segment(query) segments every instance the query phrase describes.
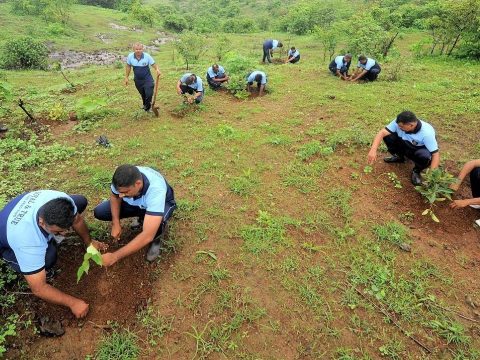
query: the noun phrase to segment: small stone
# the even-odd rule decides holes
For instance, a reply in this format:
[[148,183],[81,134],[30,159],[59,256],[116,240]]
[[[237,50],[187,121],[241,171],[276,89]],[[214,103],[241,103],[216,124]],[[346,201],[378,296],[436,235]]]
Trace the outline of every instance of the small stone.
[[406,252],[411,252],[411,246],[407,243],[401,243],[399,246],[400,249]]
[[471,307],[475,309],[476,307],[476,305],[472,299],[469,295],[465,295],[465,302]]

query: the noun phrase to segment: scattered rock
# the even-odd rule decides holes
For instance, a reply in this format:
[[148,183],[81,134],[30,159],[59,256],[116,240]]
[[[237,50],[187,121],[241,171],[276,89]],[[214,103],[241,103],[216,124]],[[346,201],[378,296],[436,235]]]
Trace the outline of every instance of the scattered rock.
[[401,243],[399,246],[400,249],[406,252],[411,252],[411,246],[407,243]]
[[112,29],[119,30],[130,30],[130,28],[126,26],[119,25],[114,23],[110,23],[108,24]]
[[58,320],[51,319],[47,316],[44,316],[39,319],[39,330],[41,335],[51,337],[58,336],[62,336],[65,332],[65,331],[60,321]]
[[95,37],[99,39],[104,43],[111,43],[112,39],[108,34],[104,34],[100,33],[98,34],[96,34]]
[[469,295],[465,295],[465,302],[471,307],[475,309],[476,307],[476,305],[472,299]]
[[86,65],[108,65],[112,64],[116,61],[120,61],[124,60],[124,56],[117,54],[104,51],[100,51],[93,53],[88,53],[76,51],[67,50],[65,51],[54,52],[50,53],[49,57],[52,61],[59,62],[63,69],[76,68]]

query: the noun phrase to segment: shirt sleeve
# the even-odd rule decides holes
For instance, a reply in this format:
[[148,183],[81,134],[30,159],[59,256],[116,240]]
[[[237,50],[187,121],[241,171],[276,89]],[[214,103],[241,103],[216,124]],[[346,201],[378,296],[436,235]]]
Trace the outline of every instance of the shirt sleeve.
[[251,73],[247,78],[247,82],[253,82],[254,80],[254,78]]
[[180,80],[181,83],[185,84],[185,82],[188,77],[188,75],[185,75],[181,77]]
[[24,247],[18,248],[12,247],[19,266],[21,272],[25,275],[29,275],[37,273],[41,271],[45,268],[45,263],[46,247],[34,246],[29,247]]
[[149,189],[146,195],[146,214],[154,216],[163,216],[165,209],[166,189],[162,189],[157,187],[158,188],[149,188]]
[[131,60],[131,55],[130,54],[127,56],[126,63],[131,66],[132,65]]
[[265,73],[263,76],[262,74],[262,77],[261,84],[264,85],[267,83],[267,77]]
[[203,84],[202,80],[198,77],[197,78],[197,92],[203,92]]
[[398,124],[396,123],[396,119],[394,119],[384,128],[391,133],[396,133],[398,129]]
[[212,79],[216,77],[216,75],[213,70],[211,66],[210,68],[208,68],[207,72],[210,77],[211,79],[212,77]]
[[154,64],[155,64],[155,62],[152,56],[148,54],[148,60],[147,58],[148,62],[149,67],[150,66]]
[[119,195],[119,193],[115,188],[113,184],[111,184],[110,189],[111,187],[111,192],[116,195]]
[[433,154],[433,153],[438,152],[438,145],[434,134],[430,134],[424,137],[424,143],[425,147],[429,150],[429,152]]

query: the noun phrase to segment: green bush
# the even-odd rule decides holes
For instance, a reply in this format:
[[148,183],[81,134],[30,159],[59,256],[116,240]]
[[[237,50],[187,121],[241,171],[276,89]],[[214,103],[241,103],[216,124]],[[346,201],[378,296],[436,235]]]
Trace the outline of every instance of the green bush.
[[20,37],[22,38],[12,39],[6,42],[1,49],[0,60],[1,67],[7,69],[47,69],[48,50],[43,43],[30,37]]
[[248,33],[255,32],[257,29],[256,23],[253,19],[245,18],[233,18],[226,20],[224,24],[223,25],[223,31],[227,33]]
[[168,14],[170,15],[166,15],[163,19],[163,24],[165,29],[171,31],[179,33],[190,28],[189,23],[185,18],[177,14]]

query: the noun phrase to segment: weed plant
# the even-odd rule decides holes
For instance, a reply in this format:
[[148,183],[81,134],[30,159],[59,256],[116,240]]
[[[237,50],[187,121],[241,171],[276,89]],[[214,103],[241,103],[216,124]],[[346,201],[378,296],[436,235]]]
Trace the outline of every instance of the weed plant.
[[137,343],[137,336],[132,332],[127,329],[115,329],[112,333],[103,337],[95,354],[95,360],[136,360],[140,353],[140,349]]

